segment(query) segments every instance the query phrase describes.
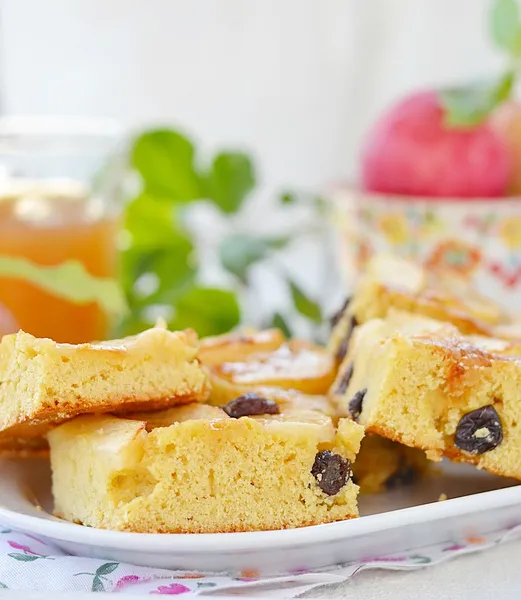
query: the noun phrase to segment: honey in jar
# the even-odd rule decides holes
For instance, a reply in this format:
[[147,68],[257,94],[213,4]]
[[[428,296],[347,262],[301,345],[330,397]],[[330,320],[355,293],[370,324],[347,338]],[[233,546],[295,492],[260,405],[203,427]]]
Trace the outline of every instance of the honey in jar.
[[[40,265],[57,265],[71,259],[79,260],[90,274],[101,277],[114,277],[116,269],[116,251],[117,217],[107,212],[103,203],[92,198],[80,184],[73,181],[10,181],[0,186],[0,256],[22,257]],[[53,295],[21,279],[0,277],[0,304],[12,315],[18,327],[38,337],[49,337],[59,342],[80,343],[107,338],[108,330],[108,318],[97,304],[79,305]]]

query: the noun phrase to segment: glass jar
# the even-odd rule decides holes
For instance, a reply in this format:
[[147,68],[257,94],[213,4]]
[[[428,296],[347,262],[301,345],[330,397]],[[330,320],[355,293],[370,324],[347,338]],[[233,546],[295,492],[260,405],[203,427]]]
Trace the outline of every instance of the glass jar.
[[[80,261],[93,276],[115,277],[117,266],[117,240],[123,163],[119,147],[118,129],[114,123],[102,120],[49,117],[15,117],[0,119],[0,256],[20,257],[40,265],[58,265],[70,259]],[[3,321],[39,337],[48,337],[60,342],[77,343],[105,339],[108,333],[108,318],[97,304],[78,305],[57,297],[20,279],[1,277],[0,282],[0,306],[4,315],[10,313],[11,318],[4,317]]]

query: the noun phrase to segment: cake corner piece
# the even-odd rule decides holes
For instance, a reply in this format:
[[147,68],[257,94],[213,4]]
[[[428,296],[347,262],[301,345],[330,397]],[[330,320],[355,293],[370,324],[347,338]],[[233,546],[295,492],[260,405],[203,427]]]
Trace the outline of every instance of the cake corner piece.
[[49,339],[40,339],[24,332],[4,336],[0,342],[0,405],[2,412],[0,419],[0,438],[41,436],[50,426],[83,413],[116,410],[137,410],[143,408],[161,408],[180,403],[205,400],[210,393],[206,375],[197,358],[197,338],[192,331],[171,332],[161,327],[154,327],[134,336],[105,342],[75,345],[57,343]]
[[521,383],[521,358],[512,354],[511,344],[503,340],[457,335],[449,337],[435,332],[413,335],[397,332],[384,340],[367,346],[365,354],[355,360],[352,374],[342,399],[343,408],[366,427],[367,431],[424,451],[430,460],[440,460],[444,456],[456,461],[471,463],[492,473],[521,479],[521,420],[519,416],[518,388]]

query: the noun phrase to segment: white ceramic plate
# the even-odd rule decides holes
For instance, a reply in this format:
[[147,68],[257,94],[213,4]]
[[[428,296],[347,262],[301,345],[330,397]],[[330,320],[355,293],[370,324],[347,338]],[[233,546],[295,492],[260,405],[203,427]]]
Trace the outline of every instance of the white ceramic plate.
[[[224,534],[145,534],[117,532],[85,527],[60,520],[53,515],[48,461],[13,461],[2,459],[0,465],[0,524],[45,536],[69,553],[162,568],[233,573],[253,569],[264,575],[286,574],[297,569],[326,567],[371,555],[405,551],[433,543],[451,542],[462,536],[486,534],[521,523],[521,486],[507,479],[492,476],[465,465],[446,464],[439,475],[430,477],[414,486],[378,495],[360,496],[360,519],[291,530]],[[449,500],[437,502],[441,493],[447,494]]]

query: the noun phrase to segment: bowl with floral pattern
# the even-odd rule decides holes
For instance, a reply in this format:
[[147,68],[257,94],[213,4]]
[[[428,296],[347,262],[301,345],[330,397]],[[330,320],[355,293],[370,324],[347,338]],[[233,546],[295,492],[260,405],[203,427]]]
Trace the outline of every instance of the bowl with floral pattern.
[[370,257],[378,253],[392,254],[417,261],[429,269],[442,270],[463,278],[480,293],[493,299],[507,310],[519,312],[521,308],[521,198],[515,197],[476,199],[431,198],[370,193],[344,187],[337,187],[331,192],[334,208],[334,221],[340,232],[340,262],[349,285],[351,285]]

